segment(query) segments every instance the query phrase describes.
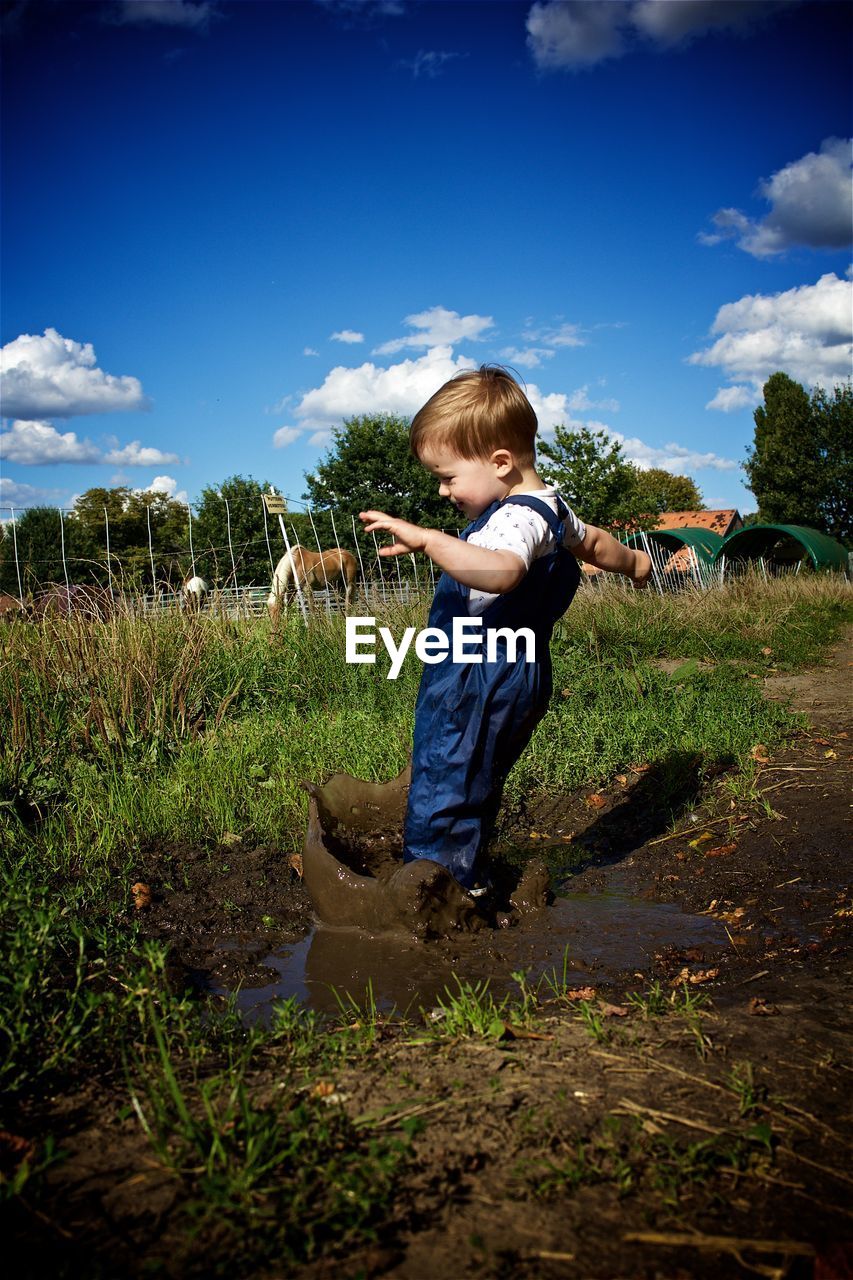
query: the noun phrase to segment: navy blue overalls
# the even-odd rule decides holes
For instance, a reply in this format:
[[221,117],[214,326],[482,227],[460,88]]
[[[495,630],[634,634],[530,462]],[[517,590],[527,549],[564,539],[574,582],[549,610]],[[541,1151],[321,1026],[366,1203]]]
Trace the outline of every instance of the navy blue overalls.
[[[404,860],[427,858],[443,863],[466,889],[476,883],[475,864],[496,820],[505,778],[523,751],[546,710],[553,687],[549,644],[555,623],[570,604],[581,578],[577,560],[562,544],[565,506],[558,502],[559,516],[544,502],[529,495],[517,495],[492,504],[460,534],[463,539],[483,527],[500,505],[516,504],[531,507],[547,521],[556,541],[556,550],[535,560],[517,588],[496,598],[483,612],[482,664],[452,662],[452,626],[454,617],[469,617],[469,589],[445,573],[439,579],[429,617],[429,626],[444,631],[451,648],[443,662],[424,666],[416,707],[411,781],[404,831]],[[506,641],[498,639],[496,662],[486,663],[485,632],[487,628],[524,626],[535,632],[536,661],[527,663],[523,641],[518,644],[517,661],[508,662]],[[466,649],[478,652],[468,640]]]

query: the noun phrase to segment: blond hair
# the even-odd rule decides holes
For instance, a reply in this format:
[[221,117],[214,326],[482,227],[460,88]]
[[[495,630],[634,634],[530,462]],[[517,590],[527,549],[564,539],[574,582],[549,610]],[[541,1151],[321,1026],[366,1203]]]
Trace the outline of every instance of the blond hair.
[[410,428],[410,449],[417,458],[426,446],[446,447],[459,457],[467,459],[488,459],[496,449],[508,448],[520,463],[534,462],[537,418],[523,390],[507,369],[496,365],[483,365],[477,370],[460,373],[443,385],[415,415]]

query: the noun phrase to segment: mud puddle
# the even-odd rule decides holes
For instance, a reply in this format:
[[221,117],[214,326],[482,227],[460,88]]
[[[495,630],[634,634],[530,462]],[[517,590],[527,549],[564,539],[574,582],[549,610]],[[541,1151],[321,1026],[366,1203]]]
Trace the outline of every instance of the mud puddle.
[[517,988],[512,975],[522,970],[531,984],[554,975],[571,987],[608,984],[628,975],[647,978],[657,958],[675,952],[695,962],[706,962],[726,946],[725,928],[713,918],[686,914],[676,904],[656,902],[635,894],[627,869],[619,868],[609,877],[605,888],[595,891],[560,890],[552,905],[525,917],[516,927],[424,942],[402,934],[375,935],[363,930],[316,925],[302,940],[282,947],[260,960],[260,965],[277,976],[264,985],[243,984],[236,993],[237,1004],[248,1018],[270,1018],[275,1000],[290,998],[317,1012],[338,1012],[346,994],[361,1003],[370,991],[379,1012],[413,1013],[435,1006],[446,987],[455,992],[458,982],[478,983],[487,979],[496,998]]

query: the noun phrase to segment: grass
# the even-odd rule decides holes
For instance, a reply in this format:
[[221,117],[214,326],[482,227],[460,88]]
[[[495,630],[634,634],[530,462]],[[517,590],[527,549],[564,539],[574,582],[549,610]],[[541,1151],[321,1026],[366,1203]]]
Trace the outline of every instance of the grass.
[[[143,940],[127,913],[127,884],[141,841],[184,842],[218,851],[225,837],[297,851],[304,831],[305,797],[299,782],[342,769],[376,781],[395,775],[406,762],[420,666],[408,657],[398,681],[387,681],[381,655],[377,667],[346,665],[342,619],[321,620],[307,632],[296,615],[281,626],[178,614],[95,623],[57,619],[0,630],[0,921],[5,945],[0,972],[0,1085],[14,1108],[85,1081],[126,1080],[128,1106],[180,1188],[181,1211],[201,1229],[215,1214],[223,1259],[248,1248],[252,1259],[309,1259],[332,1245],[370,1239],[407,1152],[348,1122],[340,1109],[310,1094],[310,1081],[332,1061],[370,1051],[381,1029],[370,989],[361,1003],[340,997],[349,1033],[331,1038],[317,1017],[283,1001],[266,1031],[246,1031],[231,1010],[209,1009],[170,989],[164,948]],[[748,783],[750,750],[759,741],[772,751],[799,723],[783,706],[765,703],[753,675],[818,659],[849,609],[849,594],[836,580],[801,578],[763,584],[747,581],[713,592],[661,597],[618,589],[581,592],[554,640],[555,697],[548,717],[510,779],[507,797],[597,784],[631,763],[647,762],[673,777],[679,761],[737,764]],[[430,1035],[497,1040],[511,1026],[531,1025],[540,998],[518,974],[519,996],[496,1001],[486,984],[466,984],[443,996]],[[60,1151],[46,1143],[1,1184],[4,1196],[34,1186]],[[702,1037],[696,1009],[680,1007],[689,994],[648,991],[635,1010],[647,1018],[678,1011]],[[562,1179],[569,1185],[603,1164],[599,1152],[564,1152]],[[397,609],[381,620],[395,631],[424,623],[423,611]],[[745,1077],[731,1079],[745,1118],[754,1117],[757,1102]],[[593,1003],[579,1011],[595,1039],[608,1034]],[[661,656],[697,661],[670,677],[653,664]],[[620,1157],[612,1152],[606,1165],[619,1183]],[[678,803],[661,785],[660,804]],[[553,995],[567,985],[553,974]],[[270,1071],[282,1087],[270,1093]]]

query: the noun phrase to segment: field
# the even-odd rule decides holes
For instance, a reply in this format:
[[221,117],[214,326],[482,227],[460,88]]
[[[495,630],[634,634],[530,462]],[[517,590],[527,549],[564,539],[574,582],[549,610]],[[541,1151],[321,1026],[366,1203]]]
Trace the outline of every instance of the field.
[[[543,856],[554,871],[555,904],[506,932],[418,944],[315,932],[297,869],[307,810],[302,784],[339,770],[382,781],[406,765],[419,666],[410,656],[396,682],[382,668],[345,664],[342,618],[282,624],[175,615],[6,625],[0,633],[0,810],[2,895],[0,1184],[8,1243],[23,1259],[18,1276],[537,1277],[849,1276],[849,1044],[850,590],[840,579],[799,577],[662,597],[620,589],[582,592],[555,639],[555,702],[508,786],[495,856],[510,866]],[[304,952],[303,986],[289,995],[279,979]],[[414,607],[388,616],[393,632],[424,620]]]

